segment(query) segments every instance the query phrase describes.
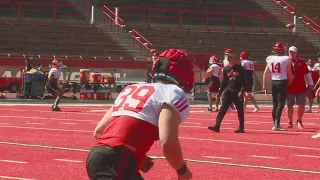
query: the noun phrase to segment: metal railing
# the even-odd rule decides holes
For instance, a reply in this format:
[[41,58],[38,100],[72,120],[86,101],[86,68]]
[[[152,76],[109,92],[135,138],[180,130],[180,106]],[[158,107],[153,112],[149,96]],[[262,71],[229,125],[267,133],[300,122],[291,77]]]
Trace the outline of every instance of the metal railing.
[[295,8],[292,6],[287,2],[283,0],[273,0],[274,2],[274,8],[276,9],[280,7],[281,9],[280,8],[281,12],[281,15],[284,16],[286,15],[288,19],[289,22],[292,23],[296,23],[294,22]]
[[[108,17],[109,19],[109,26],[111,30],[113,28],[113,24],[117,25],[117,33],[120,34],[121,27],[122,28],[126,26],[124,20],[123,20],[118,16],[117,16],[115,12],[114,12],[109,8],[107,6],[103,6],[103,7],[102,11],[105,16],[104,17],[104,23],[105,25]],[[147,51],[147,55],[149,56],[151,52],[155,51],[154,46],[153,44],[142,35],[135,29],[131,29],[129,32],[132,37],[132,47],[136,46],[135,45],[135,41],[137,41],[140,45],[140,52],[143,52],[142,47],[146,47],[145,48]]]
[[320,26],[315,22],[308,17],[304,15],[301,18],[302,21],[304,25],[304,29],[305,33],[308,29],[310,30],[306,33],[310,33],[314,35],[317,35],[318,37],[319,43],[320,41]]
[[[242,12],[210,11],[191,10],[187,10],[163,8],[151,8],[129,7],[121,7],[121,18],[129,18],[140,19],[135,23],[142,27],[144,26],[149,28],[152,27],[171,28],[186,29],[209,30],[213,30],[217,28],[225,29],[225,27],[232,31],[237,31],[237,28],[247,28],[254,29],[254,31],[263,32],[265,28],[270,25],[274,25],[277,21],[274,15],[263,13]],[[242,26],[247,23],[255,26],[253,27],[249,26]]]

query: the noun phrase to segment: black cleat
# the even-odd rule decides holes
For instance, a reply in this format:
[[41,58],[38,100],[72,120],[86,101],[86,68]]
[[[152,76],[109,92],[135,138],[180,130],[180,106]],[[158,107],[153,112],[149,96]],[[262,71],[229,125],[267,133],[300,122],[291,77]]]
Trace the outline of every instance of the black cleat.
[[234,132],[237,133],[245,133],[244,129],[240,128],[239,128]]
[[61,109],[57,106],[53,105],[52,107],[52,111],[61,111]]
[[219,128],[216,126],[208,126],[208,129],[213,131],[216,132],[220,132],[220,128]]

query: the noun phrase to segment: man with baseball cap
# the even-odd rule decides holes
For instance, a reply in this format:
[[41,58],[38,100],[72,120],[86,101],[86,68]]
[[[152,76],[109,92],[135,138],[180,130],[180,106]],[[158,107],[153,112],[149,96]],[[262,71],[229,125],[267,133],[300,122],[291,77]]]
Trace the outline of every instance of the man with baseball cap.
[[[297,125],[299,129],[303,129],[302,118],[305,110],[306,98],[308,90],[309,87],[312,91],[314,84],[311,75],[311,74],[305,62],[302,58],[297,56],[298,52],[297,48],[295,46],[291,46],[289,49],[289,56],[291,57],[292,61],[292,82],[293,83],[288,86],[287,109],[287,113],[289,121],[288,124],[287,128],[293,128],[293,105],[296,103],[298,106],[298,116],[296,124]],[[307,89],[306,84],[309,84]],[[305,82],[305,78],[306,80],[308,82]]]

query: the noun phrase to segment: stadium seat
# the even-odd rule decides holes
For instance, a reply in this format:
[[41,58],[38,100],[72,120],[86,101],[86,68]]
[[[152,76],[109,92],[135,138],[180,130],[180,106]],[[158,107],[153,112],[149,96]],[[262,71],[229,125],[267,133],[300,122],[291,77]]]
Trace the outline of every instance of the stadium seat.
[[0,41],[1,45],[0,50],[0,54],[40,55],[43,57],[52,57],[52,55],[63,57],[67,56],[69,57],[76,56],[74,57],[91,58],[96,57],[100,59],[107,59],[110,57],[115,60],[121,57],[131,60],[134,58],[131,55],[127,54],[125,50],[120,47],[115,41],[111,39],[97,28],[95,26],[81,25],[62,24],[28,23],[0,22]]
[[319,25],[320,21],[317,19],[314,18],[320,18],[319,8],[320,6],[320,1],[318,0],[286,0],[288,3],[296,9],[296,13],[300,15],[307,15],[309,18],[314,19]]
[[282,41],[290,46],[293,45],[299,47],[302,57],[308,57],[318,50],[305,40],[297,35],[293,35],[290,33],[278,34],[280,33],[259,33],[237,32],[227,32],[215,31],[217,32],[183,30],[169,29],[161,29],[139,28],[139,31],[157,47],[156,51],[161,51],[170,47],[185,49],[191,53],[216,54],[220,55],[221,59],[226,48],[232,48],[237,54],[244,50],[248,50],[250,54],[250,58],[258,63],[265,63],[265,58],[271,53],[273,44],[278,41]]

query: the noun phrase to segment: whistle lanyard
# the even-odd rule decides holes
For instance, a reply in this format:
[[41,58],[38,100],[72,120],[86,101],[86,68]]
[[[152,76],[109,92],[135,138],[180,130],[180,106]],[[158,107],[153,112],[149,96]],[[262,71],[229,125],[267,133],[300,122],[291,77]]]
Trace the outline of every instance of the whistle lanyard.
[[297,62],[292,61],[292,77],[295,78],[296,68],[296,64]]

